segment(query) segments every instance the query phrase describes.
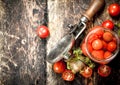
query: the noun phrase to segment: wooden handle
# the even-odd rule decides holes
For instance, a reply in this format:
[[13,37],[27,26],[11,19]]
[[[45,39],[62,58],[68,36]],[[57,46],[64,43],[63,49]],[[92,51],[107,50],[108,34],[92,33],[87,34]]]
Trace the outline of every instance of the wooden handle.
[[89,8],[83,15],[84,16],[89,20],[91,20],[91,19],[99,9],[103,6],[105,1],[103,0],[92,0],[92,2]]

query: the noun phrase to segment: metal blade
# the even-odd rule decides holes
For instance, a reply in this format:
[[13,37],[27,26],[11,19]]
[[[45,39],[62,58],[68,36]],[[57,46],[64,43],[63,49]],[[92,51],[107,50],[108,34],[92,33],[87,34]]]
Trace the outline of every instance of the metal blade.
[[67,34],[69,35],[65,35],[54,47],[49,53],[47,56],[47,61],[51,63],[57,62],[58,61],[62,59],[63,57],[64,59],[64,55],[63,54],[69,51],[71,48],[74,41],[75,40],[73,35],[71,34]]

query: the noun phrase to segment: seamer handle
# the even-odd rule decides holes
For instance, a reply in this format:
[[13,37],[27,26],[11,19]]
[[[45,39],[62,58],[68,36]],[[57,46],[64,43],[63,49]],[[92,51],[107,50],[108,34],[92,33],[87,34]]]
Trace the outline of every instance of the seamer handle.
[[99,9],[103,6],[105,1],[103,0],[92,0],[92,4],[91,2],[89,9],[82,15],[85,16],[88,20],[92,20],[91,19]]

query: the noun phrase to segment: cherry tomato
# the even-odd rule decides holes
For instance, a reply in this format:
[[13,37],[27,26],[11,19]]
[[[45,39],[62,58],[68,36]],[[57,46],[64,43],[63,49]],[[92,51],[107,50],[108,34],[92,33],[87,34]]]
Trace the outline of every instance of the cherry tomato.
[[97,39],[93,41],[92,44],[93,49],[97,50],[102,49],[103,45],[103,44],[102,40],[98,39]]
[[111,30],[114,28],[114,23],[110,20],[105,20],[104,22],[103,20],[102,26],[105,28],[107,28]]
[[90,44],[86,45],[88,46],[88,51],[91,53],[93,50],[92,45]]
[[91,44],[92,44],[93,41],[99,38],[98,37],[96,34],[91,34],[88,38],[88,43]]
[[[87,52],[86,51],[87,47],[86,47],[85,43],[86,42],[82,43],[81,50],[82,48],[82,53],[86,56],[87,56]],[[87,43],[89,44],[87,44],[89,52],[92,52],[93,48],[92,48],[91,44]]]
[[108,43],[107,50],[111,52],[115,51],[117,47],[116,43],[113,41],[112,41]]
[[103,46],[103,50],[107,50],[107,43],[103,40],[102,39]]
[[61,60],[61,61],[56,62],[53,64],[53,68],[54,72],[59,73],[63,73],[65,71],[66,67],[65,63]]
[[47,38],[48,37],[50,33],[49,34],[49,30],[46,26],[42,25],[43,26],[38,26],[37,31],[38,36],[41,38]]
[[69,81],[73,81],[75,77],[74,73],[70,70],[65,70],[62,74],[63,81],[64,80]]
[[103,34],[103,38],[106,42],[110,42],[113,38],[113,37],[112,33],[108,32],[106,32]]
[[108,11],[111,16],[118,16],[120,13],[120,9],[119,4],[115,3],[111,4],[110,4],[108,8]]
[[99,38],[101,38],[104,32],[103,30],[98,30],[96,29],[102,29],[104,27],[100,26],[94,26],[90,31],[97,30],[95,33],[94,35],[95,35]]
[[105,65],[100,65],[98,69],[98,74],[103,77],[105,77],[109,76],[111,72],[111,68],[109,66]]
[[87,78],[91,77],[93,71],[92,70],[90,67],[85,67],[80,73],[83,77]]
[[95,59],[99,60],[103,60],[104,58],[104,51],[102,50],[94,50],[92,51],[92,55]]
[[104,59],[106,59],[110,57],[111,57],[112,53],[109,51],[105,51],[104,55]]

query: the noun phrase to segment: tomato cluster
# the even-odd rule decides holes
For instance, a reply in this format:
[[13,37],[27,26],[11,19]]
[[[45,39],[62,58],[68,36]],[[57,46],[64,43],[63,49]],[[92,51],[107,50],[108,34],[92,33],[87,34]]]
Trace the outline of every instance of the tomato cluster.
[[[53,66],[53,70],[55,73],[62,74],[62,79],[66,81],[73,81],[75,78],[75,74],[77,73],[73,72],[73,67],[72,69],[68,69],[66,65],[67,62],[65,62],[62,60],[59,61],[54,63]],[[92,68],[88,66],[84,66],[82,70],[79,71],[79,74],[86,78],[88,78],[92,76],[93,70]],[[75,65],[75,67],[76,67],[76,66]],[[74,70],[75,70],[75,69],[74,68]]]
[[[108,8],[108,12],[111,17],[118,17],[120,14],[120,5],[116,3],[113,3],[109,5]],[[114,28],[114,24],[112,20],[106,20],[102,22],[102,26],[105,28],[107,28],[111,30]]]
[[75,77],[75,75],[72,71],[67,69],[66,63],[64,61],[60,60],[60,61],[54,63],[53,66],[53,70],[55,73],[62,74],[62,76],[63,80],[68,81],[73,81]]
[[[86,48],[84,49],[86,49],[85,52],[87,52],[87,55],[89,52],[93,59],[94,58],[96,60],[101,61],[99,60],[104,60],[109,58],[113,55],[114,55],[115,52],[117,48],[117,40],[113,33],[109,30],[108,29],[104,30],[104,28],[102,29],[97,29],[95,30],[97,31],[93,30],[90,35],[89,34],[86,40],[86,44],[85,42],[86,46],[85,44]],[[86,56],[86,53],[85,54]],[[102,63],[103,65],[103,62]]]

